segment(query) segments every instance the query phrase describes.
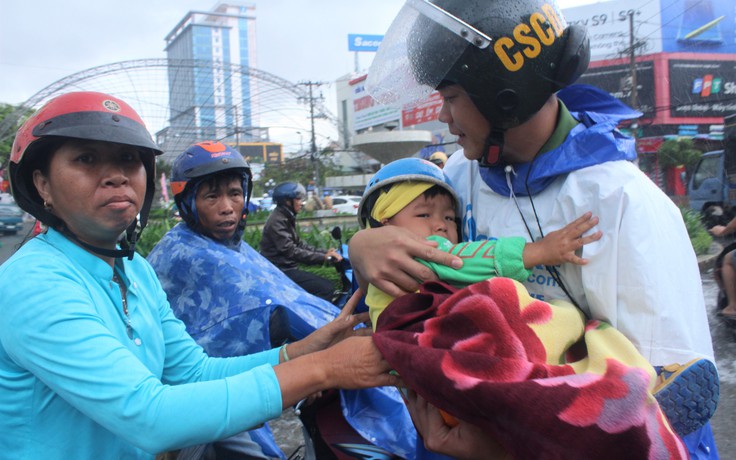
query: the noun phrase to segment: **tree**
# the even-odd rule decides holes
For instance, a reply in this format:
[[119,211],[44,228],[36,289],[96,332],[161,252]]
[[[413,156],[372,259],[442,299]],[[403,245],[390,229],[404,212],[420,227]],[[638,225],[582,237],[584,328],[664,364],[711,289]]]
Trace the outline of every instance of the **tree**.
[[[253,196],[260,196],[275,185],[288,181],[298,182],[305,186],[313,184],[314,167],[308,155],[287,159],[281,164],[266,164],[262,172],[258,181],[254,183]],[[324,183],[324,178],[335,174],[338,170],[335,168],[333,158],[334,152],[330,149],[324,149],[318,156],[320,177],[318,179],[318,185],[321,187]],[[266,186],[266,183],[274,184],[270,187]]]
[[[14,139],[14,135],[12,135],[0,140],[0,171],[8,164],[10,153]],[[16,110],[17,107],[8,104],[0,103],[0,124],[2,124],[3,120],[9,115]]]
[[659,163],[662,170],[681,165],[685,167],[686,172],[689,178],[692,171],[702,155],[701,151],[694,147],[692,139],[686,138],[671,139],[664,142],[658,150]]

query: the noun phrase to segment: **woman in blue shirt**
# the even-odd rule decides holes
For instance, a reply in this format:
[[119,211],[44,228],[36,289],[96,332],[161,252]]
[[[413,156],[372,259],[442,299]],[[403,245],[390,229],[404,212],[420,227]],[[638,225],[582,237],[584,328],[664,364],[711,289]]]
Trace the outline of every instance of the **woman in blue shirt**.
[[49,227],[47,232],[29,241],[0,268],[0,415],[0,450],[10,458],[153,458],[156,453],[231,436],[280,415],[282,409],[315,392],[331,387],[358,388],[398,384],[369,337],[354,337],[353,327],[365,318],[347,312],[303,340],[278,349],[235,358],[209,358],[187,333],[172,311],[150,264],[134,252],[135,242],[145,226],[154,191],[155,155],[161,153],[135,111],[122,100],[102,93],[80,92],[64,94],[50,101],[20,128],[13,146],[10,165],[11,188],[17,204]]

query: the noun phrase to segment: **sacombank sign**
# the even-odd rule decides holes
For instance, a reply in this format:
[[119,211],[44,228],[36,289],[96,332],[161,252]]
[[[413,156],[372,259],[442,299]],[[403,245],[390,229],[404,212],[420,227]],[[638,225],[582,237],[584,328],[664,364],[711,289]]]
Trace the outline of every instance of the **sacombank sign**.
[[373,52],[377,51],[383,39],[383,35],[373,35],[353,34],[349,34],[348,39],[349,51],[368,51]]

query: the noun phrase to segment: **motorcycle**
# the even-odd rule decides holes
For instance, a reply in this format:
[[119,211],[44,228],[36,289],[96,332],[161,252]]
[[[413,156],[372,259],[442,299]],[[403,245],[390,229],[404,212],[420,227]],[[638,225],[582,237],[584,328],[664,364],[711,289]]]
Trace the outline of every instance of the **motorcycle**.
[[[312,332],[313,328],[304,323],[295,311],[284,306],[273,307],[270,315],[269,328],[272,348],[276,348],[286,343],[296,341]],[[330,302],[341,310],[357,288],[357,283],[353,279],[351,266],[348,255],[348,246],[342,242],[342,229],[337,225],[331,231],[331,236],[339,242],[338,253],[342,256],[342,260],[338,261],[332,257],[327,258],[328,263],[332,263],[340,277],[340,287],[334,293]],[[361,301],[355,312],[367,311],[366,305]]]
[[332,238],[339,242],[337,252],[343,257],[339,261],[333,257],[328,257],[327,261],[334,265],[340,279],[340,288],[336,290],[332,300],[333,304],[342,309],[352,294],[357,288],[357,284],[353,283],[352,268],[348,255],[348,245],[343,243],[341,227],[335,226],[330,233]]
[[[303,443],[287,457],[291,460],[413,459],[417,436],[398,390],[394,388],[374,388],[372,389],[351,391],[343,390],[331,390],[324,392],[321,397],[308,405],[304,399],[295,406],[294,410],[302,425]],[[333,303],[342,309],[357,288],[357,283],[354,279],[348,255],[347,244],[343,244],[341,227],[334,227],[330,233],[338,243],[338,251],[344,259],[331,261],[340,275],[340,288],[336,290]],[[277,307],[272,314],[270,326],[272,346],[276,347],[288,341],[304,337],[293,329],[294,314],[285,308]],[[367,307],[362,301],[356,308],[356,312],[367,311]]]

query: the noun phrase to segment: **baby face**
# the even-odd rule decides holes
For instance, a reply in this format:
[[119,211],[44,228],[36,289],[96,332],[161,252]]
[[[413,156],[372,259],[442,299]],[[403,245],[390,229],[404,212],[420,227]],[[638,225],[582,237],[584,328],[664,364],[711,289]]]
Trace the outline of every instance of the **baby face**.
[[422,238],[434,235],[441,236],[448,239],[453,244],[458,242],[457,226],[455,221],[456,215],[453,201],[448,195],[438,194],[429,198],[421,195],[415,199],[394,216],[383,221],[383,225],[394,225],[406,228]]

